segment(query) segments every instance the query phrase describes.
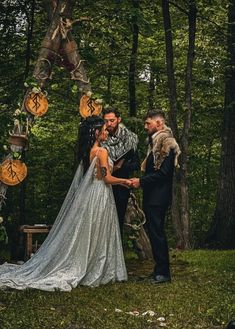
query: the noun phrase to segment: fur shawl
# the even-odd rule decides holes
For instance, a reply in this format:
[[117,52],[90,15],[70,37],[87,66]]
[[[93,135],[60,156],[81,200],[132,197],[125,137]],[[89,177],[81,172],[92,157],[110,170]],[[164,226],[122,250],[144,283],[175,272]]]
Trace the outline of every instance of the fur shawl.
[[165,158],[166,157],[168,156],[171,149],[173,150],[175,154],[175,158],[174,163],[177,168],[179,167],[178,158],[181,152],[178,144],[173,136],[171,129],[165,125],[163,130],[157,132],[152,136],[152,140],[153,146],[149,146],[147,156],[143,162],[141,166],[141,170],[145,171],[146,164],[146,160],[148,156],[151,151],[153,152],[154,160],[154,164],[155,170],[158,170],[161,166],[161,165]]

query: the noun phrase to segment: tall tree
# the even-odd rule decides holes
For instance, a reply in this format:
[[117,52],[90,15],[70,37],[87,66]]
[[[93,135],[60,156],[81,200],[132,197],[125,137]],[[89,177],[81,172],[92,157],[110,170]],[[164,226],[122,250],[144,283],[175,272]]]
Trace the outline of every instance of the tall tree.
[[132,4],[133,6],[131,18],[132,36],[132,47],[130,59],[129,70],[129,110],[130,116],[136,116],[137,112],[136,99],[136,67],[137,63],[138,41],[139,30],[138,21],[139,0],[132,0]]
[[171,20],[169,6],[169,1],[162,0],[162,8],[163,18],[165,37],[166,57],[167,73],[167,77],[169,93],[169,101],[170,105],[169,118],[170,127],[171,126],[176,137],[177,138],[178,137],[177,116],[177,89],[175,76],[174,63],[173,39],[172,34]]
[[224,248],[235,248],[235,165],[235,142],[234,144],[235,136],[235,0],[229,0],[228,13],[228,36],[227,40],[228,62],[225,74],[225,107],[222,131],[222,143],[220,169],[219,182],[216,206],[211,229],[209,234],[208,241],[213,243],[214,246]]
[[181,148],[182,152],[181,161],[180,173],[181,179],[180,178],[181,194],[181,216],[183,232],[184,241],[183,242],[183,247],[187,248],[190,246],[189,207],[189,199],[188,176],[188,166],[189,144],[189,135],[191,124],[192,112],[193,108],[192,103],[192,73],[195,50],[196,24],[196,18],[197,10],[195,0],[188,0],[188,7],[188,47],[187,60],[185,76],[185,116],[183,130],[181,138]]
[[[190,246],[189,203],[188,183],[187,178],[188,175],[189,133],[191,125],[192,107],[192,72],[195,49],[196,25],[196,5],[194,0],[190,0],[187,2],[188,6],[188,10],[181,9],[188,17],[188,42],[187,61],[185,71],[185,81],[184,85],[185,89],[184,106],[184,123],[180,139],[180,143],[182,152],[181,161],[181,167],[179,173],[176,173],[172,213],[173,221],[175,225],[178,240],[176,244],[182,248],[187,248]],[[168,0],[162,0],[162,7],[165,37],[166,51],[167,73],[169,93],[169,101],[170,105],[169,120],[175,134],[178,138],[177,111],[177,90],[175,76],[174,64],[173,41],[171,27],[171,20]]]

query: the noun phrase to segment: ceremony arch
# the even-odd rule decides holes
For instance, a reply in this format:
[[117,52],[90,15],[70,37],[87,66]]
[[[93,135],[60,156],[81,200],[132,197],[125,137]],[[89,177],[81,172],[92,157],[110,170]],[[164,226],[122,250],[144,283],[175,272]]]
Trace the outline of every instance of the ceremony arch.
[[91,86],[84,67],[84,62],[80,56],[77,44],[72,35],[72,29],[74,24],[78,24],[87,19],[83,17],[74,21],[71,20],[73,3],[71,0],[52,0],[47,2],[46,10],[48,17],[50,23],[42,43],[39,55],[34,69],[33,76],[35,79],[35,83],[31,85],[24,84],[27,89],[20,109],[16,110],[14,114],[15,117],[13,129],[9,134],[9,152],[0,166],[0,211],[6,199],[6,194],[8,186],[13,186],[22,182],[27,175],[27,166],[21,160],[21,156],[24,151],[28,150],[28,138],[32,127],[36,117],[41,117],[47,112],[48,106],[47,93],[45,89],[47,81],[51,79],[53,64],[58,62],[69,71],[70,77],[77,85],[81,96],[80,103],[80,112],[83,117],[93,114],[99,114],[102,108],[99,100],[93,100],[92,95]]

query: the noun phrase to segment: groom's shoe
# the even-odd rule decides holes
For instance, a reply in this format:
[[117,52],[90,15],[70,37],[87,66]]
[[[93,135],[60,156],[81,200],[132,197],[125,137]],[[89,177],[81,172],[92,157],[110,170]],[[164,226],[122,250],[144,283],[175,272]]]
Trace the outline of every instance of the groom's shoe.
[[161,283],[169,283],[171,282],[171,278],[169,276],[161,275],[158,275],[154,276],[154,277],[152,281],[152,283],[158,284]]

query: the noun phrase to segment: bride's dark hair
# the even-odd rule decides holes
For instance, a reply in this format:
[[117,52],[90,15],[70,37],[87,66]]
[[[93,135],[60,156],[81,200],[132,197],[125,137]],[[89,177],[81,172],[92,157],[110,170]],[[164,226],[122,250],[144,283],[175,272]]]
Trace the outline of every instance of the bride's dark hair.
[[82,160],[83,165],[84,173],[86,172],[89,166],[90,162],[90,151],[94,144],[96,140],[96,130],[101,131],[102,128],[105,122],[104,121],[101,117],[97,116],[90,116],[83,120],[82,122],[79,130],[78,145],[77,152],[78,150],[78,162],[79,164]]

